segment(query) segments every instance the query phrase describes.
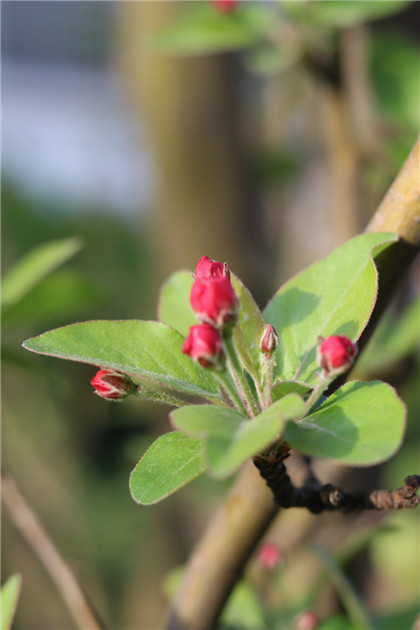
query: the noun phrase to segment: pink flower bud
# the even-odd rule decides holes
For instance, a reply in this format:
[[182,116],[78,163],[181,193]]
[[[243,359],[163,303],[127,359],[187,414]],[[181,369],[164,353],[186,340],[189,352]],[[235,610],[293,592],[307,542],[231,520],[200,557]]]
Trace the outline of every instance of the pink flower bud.
[[210,323],[219,328],[223,328],[229,323],[234,321],[236,317],[238,308],[238,300],[228,277],[212,277],[200,279],[196,279],[192,287],[190,295],[190,303],[199,321]]
[[266,570],[271,571],[275,569],[279,566],[282,561],[283,557],[283,553],[281,549],[273,543],[267,542],[261,545],[258,551],[257,556],[259,564]]
[[266,324],[261,340],[260,344],[260,348],[263,353],[269,355],[273,353],[277,346],[279,341],[277,333],[274,327],[270,324]]
[[203,367],[215,367],[221,360],[223,356],[223,349],[221,337],[217,329],[207,323],[202,324],[190,327],[189,332],[183,343],[182,352],[189,356]]
[[211,0],[214,7],[217,10],[224,13],[229,13],[233,11],[234,10],[237,3],[237,0]]
[[102,369],[97,372],[91,380],[91,384],[94,388],[96,394],[103,398],[115,400],[125,399],[129,394],[134,393],[136,386],[127,375],[107,369]]
[[295,623],[294,628],[297,630],[315,630],[319,623],[319,619],[315,612],[311,611],[312,610],[308,610],[300,613],[295,619]]
[[351,366],[357,353],[357,346],[346,337],[333,335],[322,340],[317,349],[317,360],[318,364],[323,370],[324,376],[332,372],[340,371],[344,371]]
[[202,256],[199,260],[196,266],[195,273],[195,279],[202,279],[214,277],[221,277],[225,276],[230,277],[230,272],[227,263],[223,263],[213,260],[206,256]]

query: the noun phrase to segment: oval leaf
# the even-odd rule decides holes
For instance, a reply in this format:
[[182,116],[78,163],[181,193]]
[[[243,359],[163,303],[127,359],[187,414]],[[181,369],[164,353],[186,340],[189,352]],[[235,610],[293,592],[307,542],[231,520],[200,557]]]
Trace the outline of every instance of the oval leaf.
[[275,327],[279,336],[279,344],[275,353],[276,363],[275,376],[281,380],[300,380],[312,385],[316,383],[316,349],[318,336],[337,334],[345,335],[354,341],[357,340],[367,323],[376,300],[377,290],[377,273],[371,256],[373,248],[382,251],[397,239],[396,235],[375,233],[362,235],[347,242],[324,259],[313,264],[282,286],[269,303],[264,312],[265,319]]
[[178,332],[162,323],[137,320],[112,321],[98,320],[75,324],[52,330],[24,342],[23,346],[27,349],[39,353],[109,368],[129,374],[135,381],[139,378],[146,378],[165,386],[187,393],[213,399],[219,399],[217,382],[209,371],[202,368],[181,352],[183,338]]
[[202,442],[178,432],[170,432],[158,438],[149,448],[131,473],[129,484],[131,494],[135,501],[144,505],[153,504],[165,498],[197,477],[204,472],[206,468],[202,451]]
[[285,397],[251,420],[247,419],[236,411],[215,407],[211,405],[202,405],[183,407],[171,412],[170,416],[174,426],[190,435],[206,440],[206,453],[209,465],[215,476],[221,478],[227,477],[238,469],[247,460],[263,450],[279,437],[287,419],[301,416],[305,409],[303,401],[296,393]]
[[309,455],[331,459],[339,463],[356,466],[368,466],[377,464],[387,459],[397,451],[402,442],[405,426],[405,407],[391,386],[378,381],[366,382],[352,381],[344,385],[327,399],[316,412],[297,423],[287,423],[283,438],[294,448]]

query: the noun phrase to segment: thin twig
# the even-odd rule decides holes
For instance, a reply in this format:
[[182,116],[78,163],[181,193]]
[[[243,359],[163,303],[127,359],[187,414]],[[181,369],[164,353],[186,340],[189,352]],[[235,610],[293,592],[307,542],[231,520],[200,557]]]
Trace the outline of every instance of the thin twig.
[[59,553],[33,511],[20,492],[11,476],[2,469],[1,480],[2,499],[8,510],[13,523],[23,536],[50,576],[66,605],[77,626],[81,630],[103,630],[104,626],[99,621],[97,617],[72,572]]

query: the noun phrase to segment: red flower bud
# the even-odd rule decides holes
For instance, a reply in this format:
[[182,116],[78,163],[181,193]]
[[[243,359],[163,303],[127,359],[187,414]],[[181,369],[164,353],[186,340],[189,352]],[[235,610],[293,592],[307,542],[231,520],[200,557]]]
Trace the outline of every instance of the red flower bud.
[[266,324],[263,335],[261,339],[260,346],[261,351],[266,354],[272,354],[276,348],[278,344],[279,339],[276,331],[274,327],[270,324]]
[[224,266],[222,262],[215,261],[206,256],[202,256],[199,260],[196,266],[195,273],[195,277],[200,279],[212,277],[223,277],[224,274],[223,271]]
[[237,0],[212,0],[212,4],[215,8],[217,10],[224,13],[228,13],[232,12],[235,8],[236,3],[237,5]]
[[322,368],[325,375],[338,370],[344,371],[351,366],[357,353],[357,346],[346,337],[333,335],[322,340],[317,349],[317,359],[318,365]]
[[283,558],[283,553],[281,549],[276,545],[268,542],[261,545],[258,551],[257,556],[259,564],[265,569],[270,571],[276,569],[280,564]]
[[238,308],[238,300],[228,277],[218,277],[200,278],[196,279],[192,287],[190,295],[190,303],[199,321],[210,323],[220,328],[235,320]]
[[117,400],[125,398],[130,394],[134,393],[136,386],[127,375],[107,369],[102,369],[97,372],[91,380],[91,384],[94,388],[96,394],[103,398]]
[[190,327],[189,332],[183,343],[182,352],[189,356],[203,367],[215,367],[223,356],[223,350],[221,337],[217,329],[207,323],[202,324]]
[[195,273],[195,279],[201,279],[213,277],[221,277],[226,276],[230,279],[230,271],[227,263],[218,262],[213,260],[206,256],[202,256],[199,260],[196,266]]
[[300,613],[295,619],[295,623],[294,628],[297,630],[315,630],[319,623],[319,619],[316,613],[310,610],[308,610]]

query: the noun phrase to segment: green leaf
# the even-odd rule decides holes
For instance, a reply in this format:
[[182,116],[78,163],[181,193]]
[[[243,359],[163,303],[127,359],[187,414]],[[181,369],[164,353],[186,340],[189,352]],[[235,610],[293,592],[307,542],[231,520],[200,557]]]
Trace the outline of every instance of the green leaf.
[[186,12],[167,30],[151,37],[145,44],[145,48],[150,52],[159,53],[189,55],[206,54],[237,50],[249,47],[256,43],[266,34],[269,23],[269,14],[258,7],[242,6],[230,14],[220,12],[213,7],[210,2],[191,3]]
[[190,272],[181,270],[173,273],[163,285],[161,289],[158,306],[158,316],[159,320],[174,328],[184,336],[186,336],[190,327],[198,323],[190,304],[189,297],[194,278]]
[[104,292],[96,285],[78,273],[63,269],[52,274],[35,287],[19,301],[4,309],[2,316],[3,325],[15,325],[28,321],[33,325],[37,323],[43,323],[44,325],[53,324],[60,319],[70,320],[74,317],[80,316],[81,312],[103,300]]
[[344,385],[327,399],[316,412],[296,423],[288,423],[284,432],[284,439],[295,449],[312,456],[327,458],[339,463],[356,466],[370,466],[386,460],[397,451],[401,444],[405,428],[405,407],[392,388],[387,384],[375,381],[365,383],[353,381]]
[[278,401],[251,421],[235,411],[208,405],[200,405],[183,407],[171,412],[170,417],[174,426],[192,436],[207,440],[206,453],[210,467],[215,476],[221,478],[227,477],[242,465],[245,461],[263,450],[281,434],[286,420],[290,418],[300,417],[304,412],[305,408],[302,399],[294,393]]
[[236,348],[247,370],[253,375],[257,375],[258,371],[259,361],[261,353],[259,345],[265,326],[263,317],[254,299],[248,290],[243,284],[235,275],[231,274],[231,283],[239,301],[238,323],[233,329],[233,335]]
[[162,323],[149,321],[132,320],[112,321],[98,320],[75,324],[52,330],[24,342],[23,346],[27,349],[38,353],[109,368],[129,374],[135,382],[139,382],[139,378],[146,378],[165,386],[190,394],[220,400],[218,385],[211,373],[195,363],[181,351],[183,339],[179,333]]
[[397,239],[396,235],[376,233],[359,236],[347,242],[324,259],[311,265],[282,286],[269,303],[264,312],[265,320],[275,327],[279,336],[279,344],[275,353],[276,364],[275,377],[285,381],[298,379],[313,386],[317,381],[316,349],[319,335],[343,334],[353,340],[357,340],[367,323],[374,305],[377,293],[377,272],[372,259],[372,250],[377,254]]
[[149,448],[132,471],[129,482],[130,491],[135,501],[144,505],[153,504],[165,498],[197,477],[204,472],[206,468],[202,452],[202,444],[200,440],[193,439],[178,432],[171,432],[159,437]]
[[1,589],[0,598],[1,620],[1,630],[9,630],[11,627],[15,613],[21,589],[22,577],[17,573],[10,576]]
[[81,241],[77,238],[57,240],[40,245],[28,253],[5,274],[2,280],[2,308],[14,304],[20,300],[35,286],[55,269],[77,253],[81,247]]
[[273,402],[282,398],[288,394],[292,393],[296,393],[303,396],[309,392],[312,388],[308,384],[297,381],[281,381],[275,383],[271,389],[271,397]]
[[306,26],[311,25],[338,27],[348,27],[359,23],[384,17],[398,12],[405,8],[411,2],[409,0],[318,0],[313,0],[309,3],[293,2],[288,1],[283,3],[284,8],[288,11],[289,15],[299,20],[305,20]]

